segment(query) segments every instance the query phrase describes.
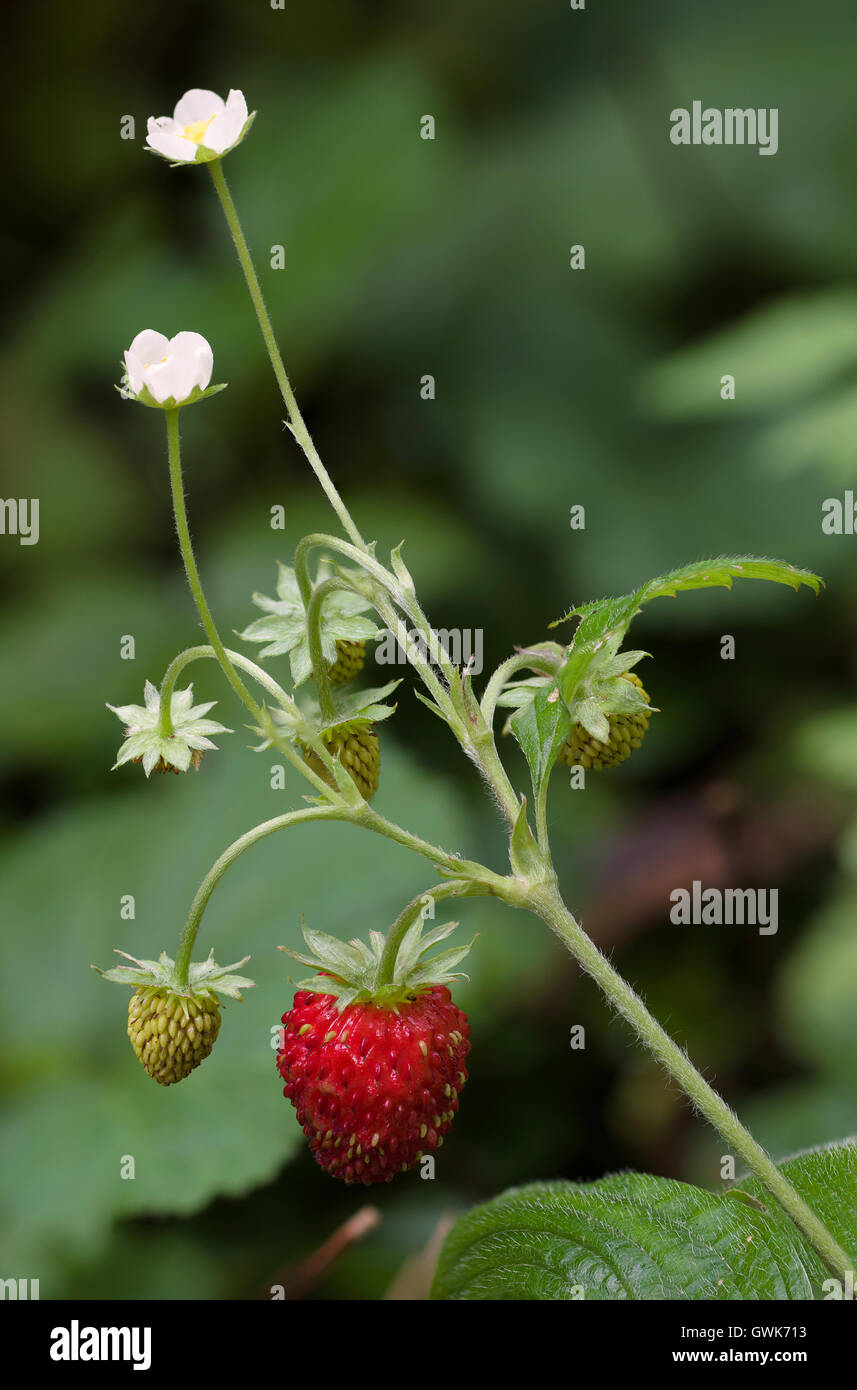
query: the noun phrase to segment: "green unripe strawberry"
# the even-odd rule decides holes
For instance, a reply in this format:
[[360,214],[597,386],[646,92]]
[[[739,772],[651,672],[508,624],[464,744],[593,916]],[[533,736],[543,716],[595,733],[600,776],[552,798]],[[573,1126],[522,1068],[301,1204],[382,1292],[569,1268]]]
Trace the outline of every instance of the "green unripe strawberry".
[[144,987],[135,992],[129,1003],[128,1034],[135,1054],[148,1074],[161,1085],[170,1085],[182,1080],[210,1054],[220,1029],[221,1017],[218,1002],[214,997],[188,997],[163,989]]
[[253,987],[253,981],[230,972],[246,963],[249,956],[231,966],[219,967],[211,953],[205,961],[185,963],[183,968],[163,951],[157,961],[140,959],[116,950],[132,964],[104,971],[92,966],[104,979],[133,987],[134,992],[129,1004],[127,1032],[136,1056],[149,1076],[162,1085],[170,1085],[182,1080],[210,1054],[220,1028],[221,1018],[218,994],[240,1001],[242,989]]
[[[322,736],[332,756],[337,758],[348,771],[364,799],[368,801],[374,794],[379,784],[380,762],[380,748],[377,736],[369,725],[360,725],[349,728],[340,727]],[[305,761],[320,778],[333,788],[336,784],[332,774],[311,749],[304,747],[303,751]]]
[[[580,766],[587,770],[600,770],[618,765],[625,761],[634,749],[639,748],[650,721],[650,715],[647,711],[633,714],[608,714],[609,736],[605,742],[595,738],[578,723],[572,727],[559,753],[559,760],[571,767]],[[649,697],[637,675],[629,671],[622,674],[622,678],[636,685],[645,700],[649,703]]]
[[336,643],[337,659],[328,669],[328,677],[332,686],[336,687],[351,681],[363,667],[365,658],[365,641],[338,640]]

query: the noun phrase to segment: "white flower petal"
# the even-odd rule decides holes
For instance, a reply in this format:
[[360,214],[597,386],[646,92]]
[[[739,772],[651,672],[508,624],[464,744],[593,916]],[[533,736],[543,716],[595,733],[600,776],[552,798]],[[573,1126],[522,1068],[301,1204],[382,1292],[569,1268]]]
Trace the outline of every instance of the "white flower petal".
[[145,373],[145,382],[154,398],[160,405],[172,397],[177,403],[184,401],[190,394],[193,388],[194,364],[180,358],[168,357],[166,361],[147,367]]
[[147,123],[147,130],[148,134],[159,133],[182,135],[184,128],[179,126],[172,117],[166,116],[160,117],[149,117]]
[[143,385],[143,362],[128,349],[124,355],[125,364],[128,381],[128,386],[135,395],[139,393]]
[[242,128],[248,117],[248,109],[245,97],[242,91],[235,89],[230,89],[225,105],[227,111],[238,113],[241,118],[241,122]]
[[194,142],[179,135],[157,131],[150,131],[147,137],[147,144],[158,153],[173,161],[190,162],[195,162],[198,147]]
[[150,681],[146,679],[144,691],[144,697],[146,708],[151,711],[159,711],[160,705],[160,697],[158,688]]
[[213,353],[209,343],[201,334],[184,330],[170,340],[170,352],[192,364],[193,370],[193,385],[205,390],[210,381],[213,369]]
[[128,352],[138,359],[142,364],[146,364],[158,361],[167,354],[169,347],[169,341],[166,336],[154,330],[146,329],[136,335],[129,347]]
[[243,127],[244,121],[238,112],[225,111],[218,115],[207,129],[202,139],[202,144],[221,155],[237,141]]
[[203,121],[221,113],[224,109],[223,98],[208,89],[190,89],[180,99],[174,108],[174,118],[177,124],[183,127]]

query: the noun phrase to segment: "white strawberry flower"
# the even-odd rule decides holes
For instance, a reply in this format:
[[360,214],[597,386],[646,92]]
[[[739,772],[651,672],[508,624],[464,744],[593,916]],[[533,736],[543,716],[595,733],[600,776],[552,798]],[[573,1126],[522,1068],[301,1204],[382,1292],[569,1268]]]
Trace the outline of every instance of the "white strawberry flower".
[[199,333],[187,331],[180,332],[170,339],[155,330],[145,329],[136,335],[124,355],[125,373],[120,391],[123,396],[150,406],[170,408],[192,403],[223,388],[219,385],[208,389],[213,369],[213,352],[207,340]]
[[210,161],[223,155],[240,143],[249,129],[255,114],[249,115],[246,101],[241,91],[231,89],[225,102],[218,94],[205,89],[191,89],[182,96],[175,107],[173,116],[152,117],[148,119],[147,145],[151,150],[175,165]]
[[114,769],[130,761],[141,761],[147,778],[154,769],[163,772],[174,769],[178,772],[186,772],[192,763],[197,770],[204,750],[217,748],[208,735],[234,731],[204,716],[214,707],[215,701],[193,706],[193,685],[184,690],[172,692],[170,704],[170,716],[173,732],[169,737],[162,737],[160,730],[161,706],[159,690],[148,680],[145,685],[144,705],[107,706],[125,725],[126,740],[119,749]]

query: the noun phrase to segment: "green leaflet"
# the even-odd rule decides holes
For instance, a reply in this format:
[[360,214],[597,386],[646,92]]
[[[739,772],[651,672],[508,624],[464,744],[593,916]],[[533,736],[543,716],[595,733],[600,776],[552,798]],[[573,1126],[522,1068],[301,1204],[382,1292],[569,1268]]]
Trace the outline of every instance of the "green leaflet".
[[[627,626],[637,609],[644,603],[661,596],[675,596],[681,591],[711,587],[731,587],[734,578],[756,578],[786,584],[797,590],[803,583],[818,593],[823,581],[811,571],[800,569],[783,561],[750,556],[722,556],[707,560],[697,561],[669,572],[651,580],[629,595],[590,602],[570,609],[550,626],[554,627],[573,617],[597,617],[602,620],[597,625],[602,632],[612,631],[621,625]],[[594,630],[585,635],[594,636]]]
[[[836,1296],[826,1267],[756,1178],[746,1179],[725,1193],[714,1193],[671,1179],[623,1173],[591,1183],[543,1182],[515,1189],[469,1212],[456,1223],[442,1250],[432,1292],[434,1299],[663,1300],[796,1300]],[[852,1138],[824,1149],[806,1152],[781,1164],[782,1170],[857,1263],[857,1143]]]

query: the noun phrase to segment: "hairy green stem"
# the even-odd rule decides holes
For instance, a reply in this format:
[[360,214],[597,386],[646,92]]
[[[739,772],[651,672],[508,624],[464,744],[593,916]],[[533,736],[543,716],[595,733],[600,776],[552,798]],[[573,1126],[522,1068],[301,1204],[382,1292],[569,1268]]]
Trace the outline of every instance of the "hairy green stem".
[[[176,961],[177,979],[181,985],[186,984],[193,950],[203,915],[216,886],[229,868],[244,851],[268,836],[296,824],[319,820],[341,821],[374,831],[427,858],[433,863],[453,872],[479,871],[484,884],[499,888],[506,882],[483,866],[460,860],[448,852],[404,830],[372,810],[365,803],[357,808],[344,805],[320,806],[291,811],[257,825],[234,841],[217,859],[202,881],[190,907],[179,945]],[[452,880],[445,880],[432,891],[434,897],[446,896],[453,891]],[[467,879],[455,882],[455,891],[462,892],[467,885]]]
[[[186,649],[175,657],[166,670],[160,688],[160,706],[159,735],[168,739],[174,732],[170,713],[172,696],[179,677],[187,667],[198,660],[207,659],[219,660],[218,654],[212,645],[201,645]],[[293,703],[287,694],[271,676],[254,662],[241,654],[229,649],[225,649],[227,657],[233,665],[243,669],[249,674],[285,708]]]
[[295,438],[304,452],[344,529],[358,547],[363,548],[364,542],[347,508],[324,466],[301,414],[281,357],[254,265],[222,167],[220,159],[209,161],[208,166],[240,263],[275,377],[288,414],[288,422]]
[[317,688],[322,718],[325,723],[332,723],[335,718],[335,711],[328,663],[324,656],[321,637],[321,620],[324,601],[333,592],[345,590],[352,593],[356,592],[347,581],[337,578],[331,578],[316,586],[306,608],[307,629],[309,650],[313,673],[313,678]]
[[204,593],[192,546],[184,495],[179,436],[179,409],[165,410],[168,448],[170,481],[174,515],[181,553],[189,586],[203,626],[227,680],[244,705],[258,718],[262,715],[260,708],[232,665],[218,631]]
[[[497,751],[492,729],[483,720],[481,729],[474,731],[465,725],[453,703],[448,689],[438,678],[417,645],[408,641],[406,629],[396,606],[407,615],[427,643],[431,640],[432,631],[427,619],[416,599],[402,589],[396,578],[375,559],[335,537],[317,533],[304,537],[295,550],[295,568],[299,586],[306,604],[312,591],[308,562],[311,549],[322,547],[332,548],[360,565],[377,583],[384,593],[370,592],[369,597],[382,620],[401,644],[410,663],[418,673],[459,743],[480,769],[510,825],[514,824],[520,804]],[[447,658],[448,681],[459,677]]]
[[514,674],[523,670],[537,671],[543,674],[554,675],[557,669],[557,662],[546,656],[540,656],[537,650],[531,651],[519,651],[498,666],[489,679],[482,697],[481,706],[484,718],[489,726],[493,723],[498,700],[504,688]]
[[[265,714],[237,673],[219,634],[204,593],[191,541],[183,488],[178,422],[179,409],[165,410],[167,434],[170,478],[174,515],[181,553],[190,589],[202,623],[218,661],[232,688],[261,727],[266,725]],[[273,744],[329,802],[338,799],[338,795],[308,766],[291,745],[271,730],[269,735]]]
[[687,1055],[652,1016],[641,998],[615,969],[566,908],[555,885],[544,885],[532,891],[526,903],[563,941],[582,967],[597,983],[613,1008],[625,1018],[645,1046],[676,1081],[692,1102],[757,1176],[836,1276],[844,1282],[853,1271],[853,1262],[761,1146],[753,1138],[734,1113],[691,1063]]
[[208,903],[218,883],[229,868],[244,851],[264,838],[291,825],[316,820],[343,820],[349,817],[348,808],[329,806],[296,810],[257,825],[234,841],[217,859],[202,881],[190,907],[180,942],[176,962],[176,976],[180,985],[186,985],[194,946],[201,921]]
[[295,550],[295,568],[298,584],[306,606],[313,590],[309,569],[309,554],[315,548],[330,548],[355,562],[378,585],[367,587],[366,594],[387,627],[395,635],[435,701],[447,717],[456,736],[460,737],[457,726],[462,727],[450,702],[448,692],[420,651],[407,641],[398,609],[403,611],[427,640],[431,635],[430,625],[414,597],[403,590],[395,576],[370,554],[335,537],[320,532],[304,536]]
[[449,881],[436,885],[414,898],[399,915],[387,934],[383,951],[379,963],[376,985],[390,984],[394,977],[396,961],[401,943],[407,932],[416,920],[419,913],[424,912],[427,899],[434,903],[453,896],[458,896],[468,888],[466,881]]

